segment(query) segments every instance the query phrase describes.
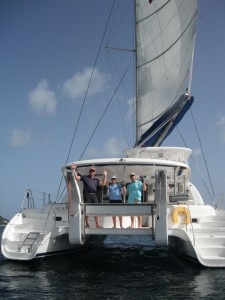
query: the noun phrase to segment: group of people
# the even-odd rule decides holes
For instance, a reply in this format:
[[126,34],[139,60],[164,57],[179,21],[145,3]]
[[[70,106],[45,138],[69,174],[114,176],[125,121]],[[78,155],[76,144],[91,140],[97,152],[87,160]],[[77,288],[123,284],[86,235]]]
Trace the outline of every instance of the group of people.
[[[130,176],[131,182],[126,186],[125,181],[123,184],[117,183],[117,179],[116,176],[112,176],[111,180],[111,184],[107,185],[107,190],[109,194],[109,202],[114,204],[118,203],[122,203],[122,194],[124,195],[128,194],[128,204],[136,204],[141,203],[142,191],[146,191],[147,188],[143,178],[137,181],[135,173],[131,173]],[[76,165],[72,163],[71,167],[74,172],[74,176],[76,180],[83,182],[83,197],[84,203],[98,203],[98,201],[96,193],[99,186],[102,187],[106,185],[107,177],[107,170],[103,170],[103,177],[102,181],[96,178],[95,177],[96,168],[92,167],[89,170],[89,174],[80,176],[80,175],[76,173]],[[99,217],[95,215],[96,228],[102,228],[99,222]],[[142,228],[142,217],[138,215],[138,228]],[[128,228],[134,228],[134,216],[131,216],[131,224]],[[116,228],[116,216],[112,216],[113,224],[113,228]],[[90,227],[89,221],[89,217],[85,216],[86,227]],[[123,228],[122,217],[123,216],[119,216],[120,227]]]

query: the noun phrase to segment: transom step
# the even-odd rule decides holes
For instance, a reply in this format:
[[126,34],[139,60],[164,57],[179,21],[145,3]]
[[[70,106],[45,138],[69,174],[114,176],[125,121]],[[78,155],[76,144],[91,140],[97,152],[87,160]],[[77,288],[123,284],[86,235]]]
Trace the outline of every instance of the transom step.
[[88,235],[147,235],[149,236],[153,235],[152,228],[148,227],[143,227],[141,228],[85,228],[85,234]]
[[84,207],[84,211],[85,215],[111,216],[115,215],[118,216],[139,216],[152,215],[154,212],[153,207],[154,209],[155,204],[144,203],[136,204],[123,204],[125,203],[119,204],[111,204],[106,203],[108,204],[85,204]]

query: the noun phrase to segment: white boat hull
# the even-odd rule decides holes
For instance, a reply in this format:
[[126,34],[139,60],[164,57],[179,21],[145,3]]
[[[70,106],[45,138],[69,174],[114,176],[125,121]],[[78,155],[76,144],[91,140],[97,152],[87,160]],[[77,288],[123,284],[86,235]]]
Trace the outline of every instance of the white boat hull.
[[[66,204],[62,205],[61,204],[48,206],[43,210],[39,209],[27,209],[22,212],[15,215],[10,221],[4,230],[2,235],[1,248],[2,253],[6,258],[16,260],[30,260],[34,258],[59,254],[78,249],[78,245],[71,245],[69,241],[69,231],[68,216]],[[58,209],[57,218],[61,221],[56,221],[56,210]]]
[[[172,148],[158,149],[161,158],[157,158],[157,149],[143,149],[137,153],[132,153],[135,157],[120,159],[109,159],[95,160],[94,164],[100,175],[102,169],[107,167],[109,175],[116,174],[120,181],[124,180],[128,181],[130,172],[133,171],[137,174],[144,176],[148,188],[141,204],[127,204],[125,197],[122,204],[111,204],[106,201],[96,204],[84,204],[82,191],[83,187],[82,182],[77,182],[65,166],[62,170],[68,187],[68,194],[65,198],[65,203],[50,203],[39,209],[33,207],[24,209],[11,220],[3,232],[1,245],[2,253],[7,259],[30,260],[37,257],[50,255],[84,248],[91,236],[94,241],[98,241],[98,237],[104,237],[108,235],[144,235],[149,238],[155,239],[156,246],[170,246],[182,255],[198,261],[202,265],[210,267],[225,267],[225,212],[215,210],[213,206],[205,205],[198,191],[189,180],[190,172],[186,161],[190,152],[185,150],[183,156],[183,150]],[[82,161],[77,163],[80,172],[86,174],[89,167],[93,165],[93,161]],[[137,221],[135,227],[129,229],[131,217],[143,216],[142,228],[137,228]],[[112,216],[123,216],[123,228],[113,229]],[[95,228],[94,216],[100,216],[100,224],[105,228]],[[90,218],[90,228],[85,227],[85,216]],[[28,196],[28,204],[33,203]],[[173,183],[173,190],[169,189]],[[137,157],[140,153],[141,158]]]
[[[170,247],[177,253],[184,257],[192,260],[199,263],[204,266],[209,267],[225,267],[225,215],[218,215],[214,208],[210,206],[202,206],[200,210],[194,206],[189,207],[192,216],[192,222],[186,226],[182,225],[175,228],[171,228],[168,233]],[[198,214],[198,211],[201,211],[201,214]]]

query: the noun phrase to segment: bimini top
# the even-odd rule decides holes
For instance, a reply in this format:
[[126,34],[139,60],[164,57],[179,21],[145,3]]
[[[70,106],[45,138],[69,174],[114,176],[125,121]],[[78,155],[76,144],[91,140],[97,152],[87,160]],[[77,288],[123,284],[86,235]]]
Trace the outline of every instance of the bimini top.
[[188,164],[188,159],[190,156],[192,152],[192,150],[188,148],[176,147],[136,147],[136,148],[125,150],[125,156],[131,158],[139,158],[158,159],[169,160],[183,163]]
[[[90,167],[95,167],[96,171],[96,176],[102,179],[103,170],[107,168],[108,174],[108,178],[111,178],[112,176],[116,176],[118,181],[126,180],[126,181],[130,180],[130,174],[135,173],[137,177],[142,176],[146,177],[146,182],[150,181],[150,179],[154,177],[156,170],[166,170],[168,176],[172,178],[176,169],[176,176],[181,176],[185,175],[187,181],[190,177],[190,169],[187,162],[188,157],[191,153],[190,149],[183,148],[157,147],[151,148],[136,148],[125,151],[128,157],[120,158],[110,158],[87,160],[79,161],[75,162],[77,169],[77,174],[83,175],[88,174]],[[61,169],[65,176],[69,169],[67,168],[71,166],[71,162]]]

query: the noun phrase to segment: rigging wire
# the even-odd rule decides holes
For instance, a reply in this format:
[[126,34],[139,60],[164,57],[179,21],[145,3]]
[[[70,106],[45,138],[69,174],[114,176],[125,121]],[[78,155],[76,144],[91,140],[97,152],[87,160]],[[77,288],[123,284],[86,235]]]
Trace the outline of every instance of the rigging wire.
[[206,168],[210,183],[213,195],[214,199],[215,197],[214,189],[213,187],[211,178],[208,167],[207,163],[203,149],[202,145],[198,131],[194,117],[191,108],[190,110],[191,114],[194,124],[198,138],[201,149],[203,156],[203,157],[205,164]]
[[[133,3],[129,1],[125,8],[123,10],[121,15],[121,9],[119,7],[119,1],[117,1],[117,6],[115,9],[115,14],[116,14],[120,15],[120,17],[117,23],[118,24],[112,23],[112,24],[106,45],[106,49],[107,57],[112,78],[114,87],[114,90],[116,85],[113,74],[113,65],[118,78],[120,76],[118,70],[112,62],[112,57],[109,50],[115,50],[121,52],[121,51],[128,52],[136,53],[136,50],[132,49],[128,49],[116,47],[112,47],[111,44],[113,37],[120,29],[123,26],[122,23],[125,22],[125,18],[127,21],[127,13],[131,8],[133,11]],[[120,111],[121,118],[127,144],[128,146],[133,144],[134,136],[130,131],[129,121],[128,119],[128,115],[126,115],[124,119],[123,116],[121,104],[120,100],[119,99],[118,95],[117,95],[119,111]],[[129,94],[127,89],[125,85],[123,83],[124,90],[126,93],[127,98],[129,99]],[[133,121],[133,124],[132,129],[134,133],[134,125],[135,123]],[[135,85],[132,85],[134,88],[135,90]],[[133,95],[135,95],[134,91]],[[135,98],[134,96],[132,97]]]
[[[115,0],[114,0],[109,14],[108,18],[103,35],[101,40],[97,54],[92,71],[88,84],[85,95],[83,101],[82,105],[75,128],[71,142],[66,160],[66,164],[67,163],[69,158],[74,141],[81,116],[87,96],[90,86],[93,76],[98,59],[102,46],[105,36],[109,23],[113,10],[115,2]],[[61,177],[61,179],[57,193],[56,199],[58,200],[58,196],[61,186],[63,178],[63,174]]]
[[[205,181],[199,169],[197,164],[194,159],[193,155],[191,155],[191,159],[193,162],[193,163],[197,170],[206,189],[212,201],[213,203],[214,201],[214,200],[211,194]],[[186,143],[177,125],[176,128],[186,148],[189,148]]]
[[98,127],[101,122],[102,119],[110,105],[115,95],[123,80],[129,68],[129,66],[128,66],[123,75],[112,96],[103,113],[96,126],[92,133],[91,137],[90,137],[88,142],[85,147],[79,159],[80,160],[85,152],[90,142]]
[[[124,120],[121,107],[119,99],[118,94],[116,95],[117,97],[117,101],[118,105],[121,118],[123,127],[125,134],[125,136],[126,140],[128,146],[129,144],[129,143],[127,131],[126,129]],[[114,80],[112,71],[111,66],[109,59],[108,58],[109,63],[110,71],[111,69],[112,78],[114,86],[115,88],[115,80]]]
[[71,143],[67,157],[66,162],[67,164],[72,147],[77,130],[81,116],[87,96],[90,86],[93,76],[96,66],[98,59],[102,46],[105,36],[109,23],[113,9],[115,1],[116,0],[114,0],[107,22],[103,35],[101,40],[97,54],[92,71],[88,84],[84,98],[82,105],[77,122],[76,127],[74,131],[73,137]]
[[[129,131],[130,130],[127,130],[123,116],[121,105],[120,101],[119,100],[118,94],[116,92],[117,98],[117,100],[119,109],[122,122],[123,127],[125,134],[126,141],[129,148],[129,139],[131,142],[130,134],[128,137]],[[116,85],[115,80],[113,75],[112,64],[111,60],[110,59],[109,51],[107,48],[107,54],[108,54],[107,56],[109,67],[112,77],[114,88],[115,90]],[[128,93],[126,88],[124,84],[123,85],[125,91],[126,91],[127,96],[128,98]],[[118,70],[116,70],[116,73],[119,74]],[[131,63],[128,64],[131,65]],[[127,122],[128,124],[128,121]]]

